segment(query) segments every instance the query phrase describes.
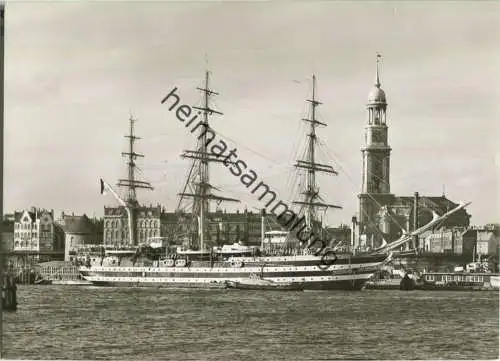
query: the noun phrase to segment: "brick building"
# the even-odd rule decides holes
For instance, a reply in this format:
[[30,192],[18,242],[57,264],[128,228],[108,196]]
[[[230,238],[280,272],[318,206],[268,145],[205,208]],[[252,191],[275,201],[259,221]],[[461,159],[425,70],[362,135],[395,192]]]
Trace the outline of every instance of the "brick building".
[[[236,242],[240,242],[246,245],[260,245],[261,241],[262,223],[261,213],[245,210],[242,212],[228,213],[225,211],[220,210],[215,212],[210,212],[205,219],[205,242],[211,246],[220,246],[224,244],[232,244]],[[192,222],[191,215],[182,213],[165,213],[162,218],[163,234],[175,244],[180,244],[184,241],[195,239],[197,233],[196,228],[192,226]],[[265,231],[277,230],[281,229],[275,216],[268,213],[265,217]]]
[[[139,244],[147,242],[150,238],[163,237],[162,226],[162,221],[165,212],[160,205],[154,206],[139,206],[134,209],[133,217],[134,221],[133,228],[136,238],[136,242]],[[104,244],[119,247],[130,246],[129,235],[128,215],[124,207],[104,207],[103,234],[103,240]]]
[[495,257],[493,258],[499,259],[500,251],[500,242],[498,228],[493,225],[480,227],[476,226],[471,228],[464,232],[463,237],[463,254],[468,256],[472,259],[473,255],[478,256]]
[[92,220],[85,215],[73,215],[75,214],[68,215],[63,212],[58,222],[63,229],[65,238],[64,257],[64,261],[72,261],[78,249],[82,246],[97,244],[102,244],[103,241],[102,236],[102,225],[95,221],[97,220]]

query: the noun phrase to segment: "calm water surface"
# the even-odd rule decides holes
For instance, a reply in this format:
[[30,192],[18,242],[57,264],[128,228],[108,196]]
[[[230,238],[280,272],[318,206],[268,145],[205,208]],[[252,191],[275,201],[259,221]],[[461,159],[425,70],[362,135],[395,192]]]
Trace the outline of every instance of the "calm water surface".
[[123,289],[113,288],[49,286],[19,286],[19,308],[17,312],[4,315],[4,358],[53,359],[205,360],[321,360],[346,359],[497,359],[499,355],[498,339],[499,299],[497,292],[427,292],[421,291],[305,292],[301,293],[223,290],[163,290],[132,288]]

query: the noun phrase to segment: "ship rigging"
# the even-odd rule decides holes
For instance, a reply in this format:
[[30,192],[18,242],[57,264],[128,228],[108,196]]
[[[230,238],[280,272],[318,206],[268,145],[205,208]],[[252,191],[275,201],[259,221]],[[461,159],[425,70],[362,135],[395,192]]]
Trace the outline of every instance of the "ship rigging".
[[319,228],[322,233],[323,223],[317,228],[317,219],[318,221],[317,209],[342,209],[337,205],[329,204],[325,203],[319,192],[319,188],[315,174],[319,172],[334,175],[338,174],[331,165],[318,163],[316,154],[317,140],[316,128],[320,126],[327,126],[326,123],[317,120],[317,112],[316,108],[321,104],[316,98],[316,76],[312,75],[312,98],[307,100],[310,104],[310,117],[301,120],[309,124],[309,132],[307,135],[306,155],[304,160],[297,160],[295,167],[300,170],[307,170],[305,191],[302,190],[303,200],[293,201],[293,204],[301,206],[299,214],[305,213],[306,229],[306,233],[310,234]]
[[109,191],[125,210],[127,214],[128,228],[128,246],[133,247],[138,246],[136,227],[136,215],[139,205],[136,189],[144,189],[153,190],[153,188],[149,182],[138,180],[136,176],[136,172],[138,169],[136,162],[136,158],[143,158],[144,154],[140,154],[135,151],[135,142],[141,138],[136,136],[134,131],[136,119],[131,116],[129,119],[130,129],[130,133],[124,137],[128,139],[128,152],[122,152],[122,156],[127,159],[128,175],[127,179],[119,179],[117,186],[126,189],[126,197],[121,197],[113,190],[111,186],[101,179],[101,194]]
[[203,102],[202,106],[194,106],[192,107],[203,114],[203,120],[196,126],[200,128],[196,150],[187,150],[180,156],[192,160],[192,164],[182,191],[179,195],[180,196],[178,210],[180,210],[185,198],[191,198],[192,218],[191,224],[193,229],[197,230],[193,245],[198,247],[201,252],[205,252],[205,236],[206,230],[205,223],[210,211],[210,201],[215,201],[219,204],[224,201],[229,202],[241,202],[237,199],[219,196],[212,192],[219,189],[210,184],[209,164],[214,162],[221,163],[225,159],[218,158],[213,154],[208,151],[208,145],[211,140],[207,135],[211,128],[209,122],[209,117],[214,114],[221,115],[224,114],[212,108],[210,102],[211,95],[220,95],[209,88],[210,72],[207,70],[205,74],[204,86],[196,88],[203,93]]

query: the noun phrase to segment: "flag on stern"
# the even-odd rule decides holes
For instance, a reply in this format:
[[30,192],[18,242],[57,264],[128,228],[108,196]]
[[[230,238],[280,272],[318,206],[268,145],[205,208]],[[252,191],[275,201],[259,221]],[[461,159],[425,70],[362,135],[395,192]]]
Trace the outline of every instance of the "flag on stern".
[[107,195],[110,190],[110,187],[101,177],[100,182],[100,193],[103,195]]

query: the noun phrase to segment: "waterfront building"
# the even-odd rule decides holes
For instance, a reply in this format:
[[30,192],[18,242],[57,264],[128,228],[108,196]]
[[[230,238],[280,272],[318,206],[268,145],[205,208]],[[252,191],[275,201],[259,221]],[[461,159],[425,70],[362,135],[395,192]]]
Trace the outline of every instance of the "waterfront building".
[[474,226],[463,233],[463,254],[472,258],[474,256],[484,256],[499,259],[500,251],[500,241],[498,231],[494,226]]
[[59,251],[63,250],[64,246],[62,230],[54,221],[54,210],[41,209],[33,207],[29,210],[16,211],[14,216],[15,220],[14,225],[14,251],[27,251],[36,252]]
[[[262,232],[262,216],[260,212],[253,212],[246,209],[242,212],[238,211],[230,213],[220,209],[216,211],[207,213],[205,221],[206,234],[205,234],[207,245],[216,246],[221,246],[225,244],[230,244],[239,243],[250,246],[256,246],[261,244]],[[162,217],[162,223],[165,237],[170,240],[175,244],[180,244],[194,236],[196,228],[192,226],[192,217],[190,214],[175,212],[167,212]],[[265,225],[265,231],[280,230],[281,228],[275,215],[271,214],[267,214],[264,219]]]
[[[164,211],[160,205],[154,206],[150,205],[148,206],[138,206],[134,209],[135,217],[133,217],[134,222],[133,227],[136,233],[136,237],[138,244],[145,243],[151,239],[161,237],[164,235],[162,231],[162,220]],[[129,245],[129,231],[128,216],[124,207],[104,207],[103,238],[104,244],[119,247],[124,247]]]
[[[444,196],[419,196],[417,192],[412,196],[397,196],[391,193],[390,180],[390,162],[391,148],[389,144],[387,118],[387,101],[386,94],[382,88],[379,75],[379,56],[377,56],[377,64],[374,84],[368,95],[367,112],[367,123],[365,127],[365,143],[362,149],[362,189],[359,195],[359,214],[355,221],[361,239],[365,239],[368,247],[375,248],[379,246],[385,241],[390,242],[400,237],[403,229],[411,231],[423,225],[432,219],[432,210],[441,214],[459,205]],[[468,228],[470,220],[470,216],[464,208],[444,222],[441,226],[445,228],[456,227]],[[425,247],[416,240],[415,248],[421,248]],[[415,207],[417,211],[415,218]]]
[[[223,212],[220,210],[211,214],[210,220],[206,223],[211,239],[215,240],[216,245],[239,243],[249,246],[256,246],[261,244],[262,238],[262,214],[259,212],[253,212],[246,209],[242,212],[238,211],[231,213]],[[265,215],[265,231],[278,230],[282,228],[277,227],[277,218],[272,214]]]
[[60,219],[58,221],[64,232],[65,241],[64,254],[64,261],[73,261],[78,249],[83,246],[102,244],[102,228],[100,229],[97,223],[88,218],[85,214],[81,215],[75,215],[74,214],[69,215],[62,212]]
[[442,229],[430,232],[425,236],[423,238],[423,249],[425,253],[447,254],[462,255],[462,249],[463,239],[462,235],[464,230],[460,228],[454,228],[452,229]]
[[[138,243],[147,243],[150,239],[161,238],[167,239],[172,244],[181,244],[191,238],[196,230],[192,225],[190,214],[179,212],[167,212],[158,204],[157,206],[141,206],[136,209],[135,226]],[[261,234],[262,220],[260,212],[247,211],[230,213],[220,210],[206,214],[206,237],[208,242],[216,246],[238,242],[248,245],[259,245],[261,241]],[[105,207],[103,238],[104,244],[125,247],[128,243],[128,218],[124,207]],[[275,215],[266,215],[266,230],[281,230]]]

